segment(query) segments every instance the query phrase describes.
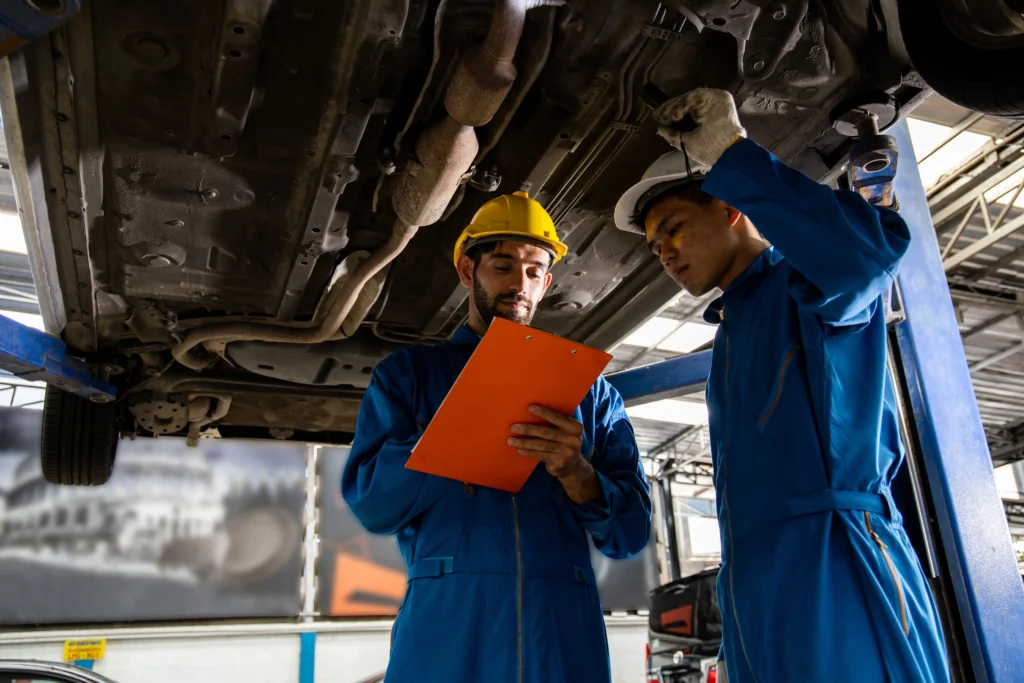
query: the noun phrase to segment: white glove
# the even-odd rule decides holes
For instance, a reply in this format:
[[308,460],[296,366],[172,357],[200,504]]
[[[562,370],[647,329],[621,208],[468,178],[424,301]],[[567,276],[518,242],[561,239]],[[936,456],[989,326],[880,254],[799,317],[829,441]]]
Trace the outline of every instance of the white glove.
[[[672,146],[686,152],[690,157],[707,166],[712,166],[738,137],[746,137],[746,130],[741,126],[732,93],[723,90],[699,88],[667,101],[654,112],[653,118],[659,125],[658,133]],[[692,132],[682,132],[672,125],[683,121],[688,114],[698,126]]]

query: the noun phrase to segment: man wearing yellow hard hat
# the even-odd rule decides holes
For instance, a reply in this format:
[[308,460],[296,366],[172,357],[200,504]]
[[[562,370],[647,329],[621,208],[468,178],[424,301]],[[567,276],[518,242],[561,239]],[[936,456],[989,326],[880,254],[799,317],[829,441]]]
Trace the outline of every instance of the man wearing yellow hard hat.
[[[491,199],[480,209],[454,245],[454,263],[463,285],[470,289],[469,320],[447,344],[403,348],[377,366],[362,404],[351,453],[342,478],[342,494],[353,512],[370,533],[395,534],[410,570],[407,594],[395,623],[386,682],[611,683],[608,647],[587,537],[609,558],[625,558],[639,553],[647,544],[651,526],[651,501],[636,442],[620,396],[602,377],[573,415],[564,415],[538,405],[530,409],[549,425],[510,425],[510,444],[541,463],[518,494],[468,485],[404,468],[411,451],[495,316],[528,325],[551,281],[550,267],[568,253],[546,211],[523,192]],[[558,367],[521,367],[511,357],[505,373],[558,373]]]

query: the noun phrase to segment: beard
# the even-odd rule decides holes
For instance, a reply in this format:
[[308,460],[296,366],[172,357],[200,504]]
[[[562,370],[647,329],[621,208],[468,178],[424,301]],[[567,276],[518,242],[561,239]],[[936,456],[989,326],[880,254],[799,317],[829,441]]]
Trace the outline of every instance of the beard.
[[[497,317],[509,320],[520,324],[529,325],[534,316],[534,304],[524,295],[519,295],[508,293],[501,294],[490,298],[474,274],[472,292],[473,301],[485,326],[489,326],[492,320]],[[522,310],[513,309],[508,311],[503,311],[498,307],[502,304],[518,303],[524,304]]]

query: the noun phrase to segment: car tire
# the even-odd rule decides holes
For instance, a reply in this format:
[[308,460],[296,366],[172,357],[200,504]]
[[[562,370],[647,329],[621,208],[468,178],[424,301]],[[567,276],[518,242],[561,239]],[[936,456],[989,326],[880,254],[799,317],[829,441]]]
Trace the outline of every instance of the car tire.
[[898,0],[898,13],[903,41],[912,63],[926,83],[944,97],[961,106],[991,115],[1007,117],[1024,117],[1024,80],[1020,76],[1020,69],[1024,61],[1024,47],[1018,46],[999,49],[982,49],[962,39],[947,25],[936,0]]
[[98,486],[107,482],[112,472],[116,453],[118,434],[115,405],[95,403],[57,388],[48,386],[45,391],[41,439],[41,464],[44,478],[52,484],[86,486]]

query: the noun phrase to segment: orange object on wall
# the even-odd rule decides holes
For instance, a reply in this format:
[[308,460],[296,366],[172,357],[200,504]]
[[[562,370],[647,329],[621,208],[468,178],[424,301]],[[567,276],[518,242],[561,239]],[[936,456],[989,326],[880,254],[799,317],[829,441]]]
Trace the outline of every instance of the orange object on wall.
[[496,317],[412,452],[406,464],[407,468],[460,481],[518,493],[538,463],[536,459],[523,456],[506,443],[513,423],[547,424],[527,410],[531,404],[537,404],[571,415],[612,358],[610,354],[504,319]]
[[338,552],[335,557],[333,591],[330,610],[330,616],[394,616],[404,596],[407,580],[405,573],[379,565],[372,560],[356,557],[343,552]]

